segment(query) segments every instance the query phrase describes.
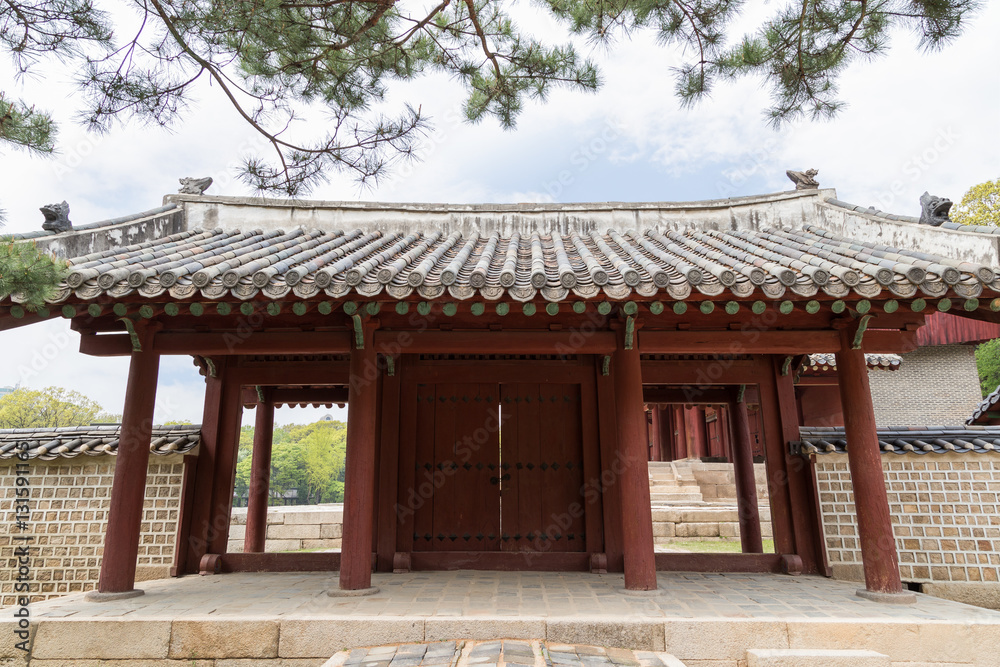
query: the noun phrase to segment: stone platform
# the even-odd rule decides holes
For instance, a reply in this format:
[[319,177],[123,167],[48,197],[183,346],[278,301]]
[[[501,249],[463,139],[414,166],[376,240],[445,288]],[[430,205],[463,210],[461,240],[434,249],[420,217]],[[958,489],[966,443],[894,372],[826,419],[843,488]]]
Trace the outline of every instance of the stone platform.
[[[505,638],[667,653],[689,667],[742,667],[748,664],[798,664],[794,662],[760,663],[760,656],[783,651],[867,650],[886,656],[897,667],[1000,665],[1000,613],[923,595],[912,606],[883,605],[856,597],[855,585],[819,577],[754,574],[659,573],[660,594],[652,597],[625,594],[622,575],[458,571],[374,575],[379,594],[358,598],[329,597],[326,593],[336,582],[336,573],[227,574],[140,583],[144,597],[94,604],[77,595],[31,604],[31,665],[54,667],[116,665],[195,667],[318,667],[346,649],[392,644]],[[0,611],[0,658],[24,657],[15,649],[13,609]],[[22,660],[0,660],[0,664],[23,664]]]

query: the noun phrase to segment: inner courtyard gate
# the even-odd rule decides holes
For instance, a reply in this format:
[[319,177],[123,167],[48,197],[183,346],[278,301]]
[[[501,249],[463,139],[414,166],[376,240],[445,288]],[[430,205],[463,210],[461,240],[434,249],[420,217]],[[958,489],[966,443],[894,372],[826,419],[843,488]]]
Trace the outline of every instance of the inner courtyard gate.
[[437,381],[434,376],[442,361],[430,365],[417,360],[404,366],[400,410],[399,501],[397,505],[397,549],[413,569],[447,569],[456,567],[589,569],[592,554],[603,552],[598,425],[592,360],[531,359],[515,360],[480,357],[458,361],[444,361],[449,367],[449,379],[468,378],[469,382]]

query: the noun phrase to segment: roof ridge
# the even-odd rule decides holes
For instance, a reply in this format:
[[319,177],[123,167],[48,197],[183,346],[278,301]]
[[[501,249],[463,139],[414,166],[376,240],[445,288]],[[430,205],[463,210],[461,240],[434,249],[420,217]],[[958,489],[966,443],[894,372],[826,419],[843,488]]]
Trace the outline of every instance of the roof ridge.
[[44,230],[9,235],[2,235],[2,238],[8,238],[12,240],[30,240],[55,237],[81,231],[92,231],[125,223],[132,222],[148,217],[152,217],[178,208],[176,203],[171,202],[162,206],[147,210],[142,212],[76,226],[64,232],[59,232]]

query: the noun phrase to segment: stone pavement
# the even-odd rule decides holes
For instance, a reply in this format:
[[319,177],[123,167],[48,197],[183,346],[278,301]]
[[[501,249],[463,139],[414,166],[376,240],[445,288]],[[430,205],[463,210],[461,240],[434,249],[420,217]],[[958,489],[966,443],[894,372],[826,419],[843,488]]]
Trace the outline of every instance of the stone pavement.
[[340,652],[327,662],[323,667],[506,667],[640,667],[683,667],[682,663],[669,654],[649,651],[632,651],[627,649],[553,643],[542,641],[499,640],[495,641],[451,641],[426,644],[409,644],[362,648]]
[[[810,575],[659,573],[659,596],[627,595],[621,574],[457,571],[375,575],[380,592],[368,597],[330,597],[325,593],[337,584],[336,573],[243,573],[142,582],[144,597],[94,604],[78,594],[31,605],[32,667],[92,667],[118,665],[190,667],[196,657],[199,667],[248,667],[260,659],[261,667],[318,667],[345,649],[455,641],[523,640],[511,646],[510,657],[526,658],[523,642],[594,646],[671,654],[688,667],[746,667],[750,650],[868,650],[891,656],[893,667],[1000,665],[1000,613],[920,594],[916,605],[881,605],[855,596],[856,585]],[[0,613],[0,659],[17,656],[11,649],[15,620],[9,610]],[[429,655],[394,655],[384,666],[357,663],[357,667],[419,667]],[[582,667],[599,667],[600,658],[577,653]],[[563,651],[549,651],[553,667],[570,667],[553,658]],[[458,667],[457,663],[427,662],[427,666]],[[489,663],[494,654],[470,656]],[[444,661],[444,648],[429,657]]]

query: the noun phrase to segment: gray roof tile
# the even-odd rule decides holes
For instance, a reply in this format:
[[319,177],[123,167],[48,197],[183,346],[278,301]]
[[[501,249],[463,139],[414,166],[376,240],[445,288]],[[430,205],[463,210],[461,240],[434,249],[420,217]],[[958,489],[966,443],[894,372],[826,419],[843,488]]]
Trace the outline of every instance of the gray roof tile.
[[[1000,452],[1000,426],[913,426],[876,429],[882,452],[900,454],[962,453],[993,454]],[[848,447],[843,427],[800,427],[800,441],[790,443],[792,454],[812,454],[845,453]]]
[[414,231],[407,234],[354,230],[334,231],[187,231],[147,242],[70,259],[71,273],[52,301],[123,297],[136,293],[147,298],[280,299],[291,293],[299,299],[317,296],[403,299],[412,296],[428,299],[448,294],[456,299],[481,298],[560,301],[570,298],[666,298],[676,300],[717,296],[736,299],[810,297],[822,293],[833,298],[876,297],[886,291],[890,297],[943,296],[950,289],[963,298],[979,297],[984,288],[997,289],[997,269],[920,252],[843,238],[818,227],[807,225],[803,229],[635,231],[581,234],[573,230],[508,236]]
[[[82,455],[92,456],[115,455],[119,444],[120,425],[91,425],[89,426],[49,428],[0,429],[0,459],[11,459],[17,457],[21,443],[28,443],[28,459],[52,460],[59,458],[72,458]],[[162,456],[179,453],[188,453],[200,443],[200,425],[175,425],[171,426],[153,426],[150,447],[151,454]]]

